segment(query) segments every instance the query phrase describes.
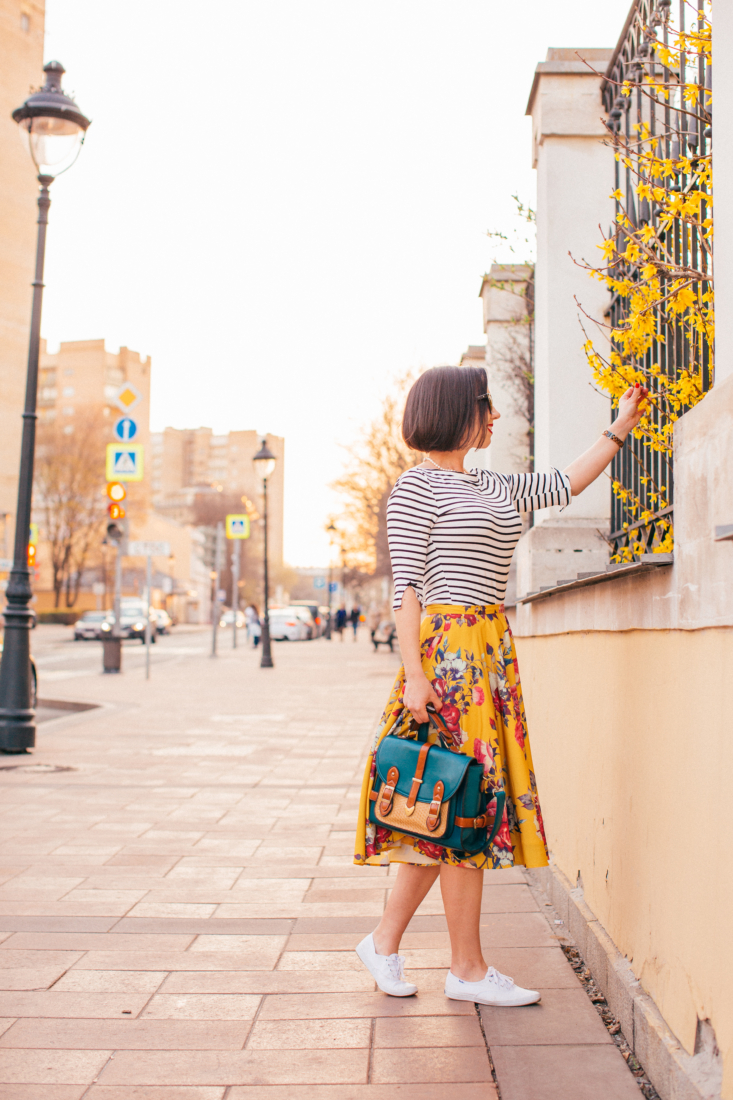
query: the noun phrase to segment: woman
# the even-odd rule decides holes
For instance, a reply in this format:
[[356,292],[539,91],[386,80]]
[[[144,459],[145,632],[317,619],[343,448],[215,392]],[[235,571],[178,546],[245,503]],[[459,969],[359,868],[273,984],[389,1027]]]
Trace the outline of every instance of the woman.
[[[391,692],[365,773],[357,832],[355,863],[383,866],[398,861],[400,867],[380,924],[358,946],[357,953],[383,992],[400,997],[414,994],[418,988],[404,979],[404,959],[398,953],[401,936],[438,876],[451,940],[452,961],[445,988],[447,997],[490,1005],[522,1005],[539,1001],[540,993],[516,986],[512,979],[487,966],[481,948],[479,926],[484,868],[547,866],[547,851],[512,636],[502,607],[511,558],[523,526],[519,513],[556,505],[565,506],[600,475],[641,417],[640,405],[648,393],[642,386],[631,387],[619,401],[618,416],[609,429],[563,472],[505,475],[483,470],[467,472],[463,463],[469,449],[489,445],[500,412],[493,407],[483,367],[437,367],[422,374],[407,395],[402,434],[408,446],[425,454],[424,461],[399,478],[388,501],[387,524],[395,590],[394,609],[403,665]],[[426,722],[428,705],[439,711],[457,749],[482,763],[489,788],[505,790],[507,799],[502,825],[489,851],[472,856],[374,825],[368,819],[369,796],[374,782],[376,745],[389,733],[415,736],[417,725]]]
[[255,604],[250,604],[245,608],[244,615],[248,638],[251,642],[254,649],[259,645],[261,634],[261,623],[258,609]]

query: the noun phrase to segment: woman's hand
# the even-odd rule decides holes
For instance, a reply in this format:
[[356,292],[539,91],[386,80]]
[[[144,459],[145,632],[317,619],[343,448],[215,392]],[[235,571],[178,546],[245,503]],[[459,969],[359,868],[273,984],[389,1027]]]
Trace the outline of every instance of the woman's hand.
[[648,396],[649,390],[638,383],[634,386],[630,386],[619,401],[616,425],[624,432],[624,436],[637,427],[645,411],[641,406],[644,401]]
[[426,706],[431,703],[437,712],[442,709],[442,703],[423,671],[407,677],[403,694],[404,704],[418,722],[423,723],[428,721]]

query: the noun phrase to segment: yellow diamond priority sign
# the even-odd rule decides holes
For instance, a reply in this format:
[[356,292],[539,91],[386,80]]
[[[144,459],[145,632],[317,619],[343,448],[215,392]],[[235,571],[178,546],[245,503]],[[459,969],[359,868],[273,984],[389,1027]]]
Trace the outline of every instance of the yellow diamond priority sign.
[[127,382],[122,384],[116,395],[113,399],[114,404],[124,412],[130,412],[138,403],[142,397],[141,392],[131,383]]
[[250,535],[250,522],[248,514],[230,514],[226,516],[226,537],[229,539],[247,539]]
[[130,481],[141,481],[143,477],[143,445],[111,443],[106,447],[106,477],[108,482],[117,481],[121,482]]

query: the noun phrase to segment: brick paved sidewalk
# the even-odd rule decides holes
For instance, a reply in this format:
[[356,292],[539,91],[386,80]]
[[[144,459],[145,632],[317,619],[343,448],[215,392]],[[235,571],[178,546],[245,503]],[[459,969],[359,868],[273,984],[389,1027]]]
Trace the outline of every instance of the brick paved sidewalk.
[[[441,992],[450,954],[440,898],[430,893],[402,945],[420,994],[400,1001],[377,992],[352,949],[376,923],[392,880],[386,870],[354,868],[351,861],[353,825],[366,746],[397,667],[397,659],[359,644],[320,641],[276,646],[276,670],[260,670],[252,650],[231,651],[224,635],[216,662],[203,654],[204,635],[190,656],[178,639],[146,684],[138,667],[115,679],[76,671],[69,680],[57,673],[52,696],[106,705],[44,725],[34,758],[0,757],[0,787],[0,1100],[443,1100],[491,1100],[497,1096],[487,1046],[495,1067],[501,1100],[639,1100],[640,1091],[572,971],[520,871],[487,874],[482,925],[488,960],[523,984],[542,988],[542,1005],[477,1013],[473,1005],[448,1001]],[[57,765],[75,770],[39,772],[16,764]]]

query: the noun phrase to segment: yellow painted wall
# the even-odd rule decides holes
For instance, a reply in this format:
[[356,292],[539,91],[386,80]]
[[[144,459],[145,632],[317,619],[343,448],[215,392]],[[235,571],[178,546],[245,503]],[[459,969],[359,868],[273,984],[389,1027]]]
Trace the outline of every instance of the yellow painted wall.
[[710,1019],[724,1058],[723,1098],[733,1098],[733,627],[682,631],[587,632],[516,639],[533,752],[549,844],[560,868],[573,883],[580,872],[587,902],[656,1003],[673,1032],[691,1054],[694,1049],[697,1019]]

